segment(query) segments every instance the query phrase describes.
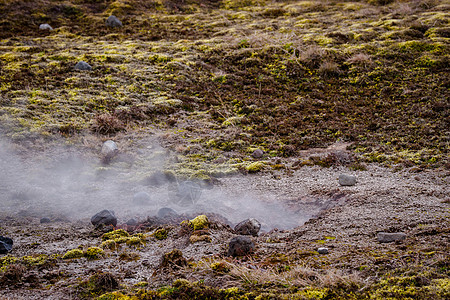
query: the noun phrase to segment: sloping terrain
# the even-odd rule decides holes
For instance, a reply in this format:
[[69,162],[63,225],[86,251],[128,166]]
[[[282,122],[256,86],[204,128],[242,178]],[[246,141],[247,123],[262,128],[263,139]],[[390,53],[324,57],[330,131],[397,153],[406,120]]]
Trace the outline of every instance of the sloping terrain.
[[[448,219],[450,114],[449,89],[449,2],[433,0],[400,1],[380,0],[357,1],[171,0],[72,0],[0,1],[0,204],[0,235],[14,237],[13,252],[0,257],[0,299],[266,299],[445,299],[450,297],[448,273],[449,227]],[[236,235],[232,227],[247,217],[256,217],[263,225],[253,254],[236,258],[227,256],[229,240]],[[108,240],[88,222],[91,216],[103,208],[114,209],[127,235]],[[202,190],[201,201],[190,207],[179,207],[170,202],[173,188],[185,180],[195,181]],[[211,221],[207,229],[198,231],[181,221],[206,213]],[[404,232],[407,239],[394,243],[378,243],[377,232]],[[161,222],[153,217],[163,206],[173,206],[180,216]],[[113,157],[104,157],[100,149],[105,140],[115,140],[120,150]],[[152,203],[144,207],[132,203],[133,194],[144,190],[152,195]],[[337,179],[340,174],[352,174],[358,179],[355,186],[339,186]],[[122,27],[107,27],[106,20],[112,14],[124,23]],[[92,70],[75,70],[78,61],[88,62]],[[129,218],[137,218],[138,228],[124,226]],[[180,248],[183,258],[175,251],[164,262],[163,255]],[[318,247],[328,247],[329,254],[318,254]],[[53,30],[39,29],[40,24],[49,24]],[[49,217],[50,223],[39,224],[41,217]],[[63,258],[68,251],[76,256]]]

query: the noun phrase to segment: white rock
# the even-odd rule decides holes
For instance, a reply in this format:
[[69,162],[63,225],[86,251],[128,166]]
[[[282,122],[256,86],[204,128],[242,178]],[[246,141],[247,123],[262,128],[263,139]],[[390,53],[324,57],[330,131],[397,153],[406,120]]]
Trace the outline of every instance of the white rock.
[[111,155],[116,153],[117,151],[118,153],[118,148],[117,144],[113,141],[111,140],[105,141],[102,147],[101,153],[105,155]]
[[50,31],[54,29],[48,24],[40,24],[39,29],[42,30],[48,30]]

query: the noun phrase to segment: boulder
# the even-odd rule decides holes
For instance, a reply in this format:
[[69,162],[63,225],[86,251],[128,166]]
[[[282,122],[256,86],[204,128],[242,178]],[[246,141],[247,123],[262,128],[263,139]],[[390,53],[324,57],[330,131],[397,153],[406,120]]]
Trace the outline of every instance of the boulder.
[[40,223],[43,224],[47,223],[51,223],[51,222],[50,218],[46,217],[44,217],[40,219]]
[[174,217],[178,216],[178,215],[175,210],[172,209],[167,207],[162,207],[164,208],[159,209],[157,213],[157,217],[160,218],[167,218]]
[[103,155],[108,156],[114,155],[119,151],[118,148],[117,144],[114,141],[110,140],[109,140],[104,142],[102,147],[101,152]]
[[46,30],[50,31],[54,29],[48,24],[40,24],[39,29],[40,30]]
[[11,238],[0,236],[0,254],[5,254],[12,250],[13,242],[13,241]]
[[264,153],[264,151],[260,149],[257,149],[253,151],[252,156],[254,158],[259,158],[263,157]]
[[129,219],[126,223],[126,225],[131,226],[135,226],[139,223],[138,222],[136,219],[132,218],[133,219]]
[[397,242],[402,241],[406,239],[406,234],[401,232],[394,233],[380,232],[377,234],[377,238],[378,242],[382,243]]
[[339,184],[342,186],[352,186],[356,184],[356,177],[354,176],[342,174],[340,175],[339,176]]
[[75,70],[87,71],[91,71],[92,69],[92,67],[87,63],[83,61],[79,61],[74,67]]
[[329,253],[328,248],[322,247],[320,248],[318,248],[317,251],[319,254],[327,254]]
[[117,219],[113,210],[102,210],[102,211],[94,215],[91,219],[91,223],[96,227],[104,225],[109,225],[116,226],[117,224]]
[[138,205],[147,205],[150,203],[151,199],[150,195],[146,192],[143,191],[136,193],[133,196],[133,204]]
[[116,27],[122,27],[123,25],[121,21],[116,17],[114,15],[110,15],[112,16],[109,16],[106,22],[106,25],[109,27],[115,28]]
[[253,253],[255,249],[255,246],[252,240],[247,236],[239,236],[232,238],[229,244],[228,255],[229,256],[234,256],[232,257],[240,256],[244,256]]
[[237,224],[234,229],[237,234],[243,235],[247,235],[258,236],[258,233],[261,227],[261,223],[255,219],[254,218],[250,218],[243,221]]

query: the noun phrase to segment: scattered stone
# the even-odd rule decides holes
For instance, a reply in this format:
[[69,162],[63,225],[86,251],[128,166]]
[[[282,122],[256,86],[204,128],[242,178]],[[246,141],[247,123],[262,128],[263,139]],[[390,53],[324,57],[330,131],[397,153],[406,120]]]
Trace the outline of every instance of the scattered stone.
[[54,29],[48,24],[40,24],[39,29],[42,30],[46,30],[50,31]]
[[254,244],[250,238],[246,236],[239,236],[232,238],[229,244],[228,256],[234,256],[232,257],[240,256],[244,256],[249,254],[253,252],[255,248]]
[[176,188],[176,192],[174,196],[172,198],[173,201],[179,205],[186,206],[190,205],[195,204],[200,197],[202,192],[201,187],[197,184],[191,181],[184,181],[179,184]]
[[157,213],[157,217],[162,219],[170,217],[174,217],[178,216],[178,215],[175,210],[172,209],[167,207],[166,207],[159,209]]
[[126,225],[131,226],[135,226],[139,223],[138,222],[136,219],[132,218],[133,219],[129,219],[126,223]]
[[253,158],[257,158],[257,159],[262,157],[264,155],[264,151],[260,149],[256,149],[255,152],[254,150],[252,154],[251,154]]
[[13,241],[11,238],[0,236],[0,254],[5,254],[12,250],[13,242]]
[[92,67],[87,63],[83,61],[80,61],[74,66],[75,70],[87,71],[91,71],[92,69]]
[[104,155],[114,155],[119,151],[118,148],[117,144],[113,141],[111,140],[109,140],[104,142],[102,147],[101,152]]
[[46,217],[44,217],[40,219],[40,223],[43,224],[47,223],[51,223],[51,222],[50,218]]
[[117,219],[113,210],[103,210],[102,211],[96,214],[91,218],[91,222],[93,225],[97,227],[103,225],[109,225],[116,226],[117,224]]
[[161,267],[164,268],[179,269],[179,268],[187,266],[187,261],[183,256],[182,252],[177,249],[175,249],[163,255],[162,260]]
[[322,247],[321,248],[317,248],[319,249],[317,250],[319,254],[327,254],[329,253],[328,248]]
[[340,175],[339,176],[339,184],[342,186],[352,186],[356,184],[356,177],[354,176],[342,174]]
[[243,221],[237,224],[234,229],[237,234],[243,235],[247,235],[258,236],[258,233],[261,227],[261,223],[255,219],[254,218],[250,218]]
[[147,205],[150,203],[151,199],[150,195],[146,192],[142,191],[133,195],[133,204],[138,205]]
[[377,234],[377,238],[378,242],[382,243],[397,242],[402,241],[406,239],[406,234],[401,232],[393,233],[380,232]]
[[116,17],[114,15],[110,15],[112,16],[109,16],[106,22],[106,25],[109,27],[115,28],[116,27],[122,27],[123,25],[121,21]]

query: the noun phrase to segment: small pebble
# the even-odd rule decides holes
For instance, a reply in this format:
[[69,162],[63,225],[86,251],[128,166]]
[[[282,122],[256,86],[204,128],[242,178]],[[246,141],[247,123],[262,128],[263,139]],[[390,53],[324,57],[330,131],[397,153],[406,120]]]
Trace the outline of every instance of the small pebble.
[[380,232],[377,234],[377,238],[378,242],[382,243],[397,242],[402,241],[406,239],[406,234],[401,232],[393,233]]
[[91,71],[92,69],[92,67],[87,63],[83,61],[79,61],[75,66],[75,70],[86,71]]
[[357,177],[348,175],[342,174],[340,175],[339,176],[339,184],[342,186],[352,186],[356,184],[356,178]]
[[323,248],[318,248],[317,250],[319,254],[327,254],[329,253],[328,248],[322,247]]
[[264,151],[263,151],[260,149],[255,149],[257,150],[253,151],[252,156],[254,158],[260,158],[264,155]]
[[42,30],[46,30],[50,31],[54,29],[48,24],[40,24],[39,29]]

